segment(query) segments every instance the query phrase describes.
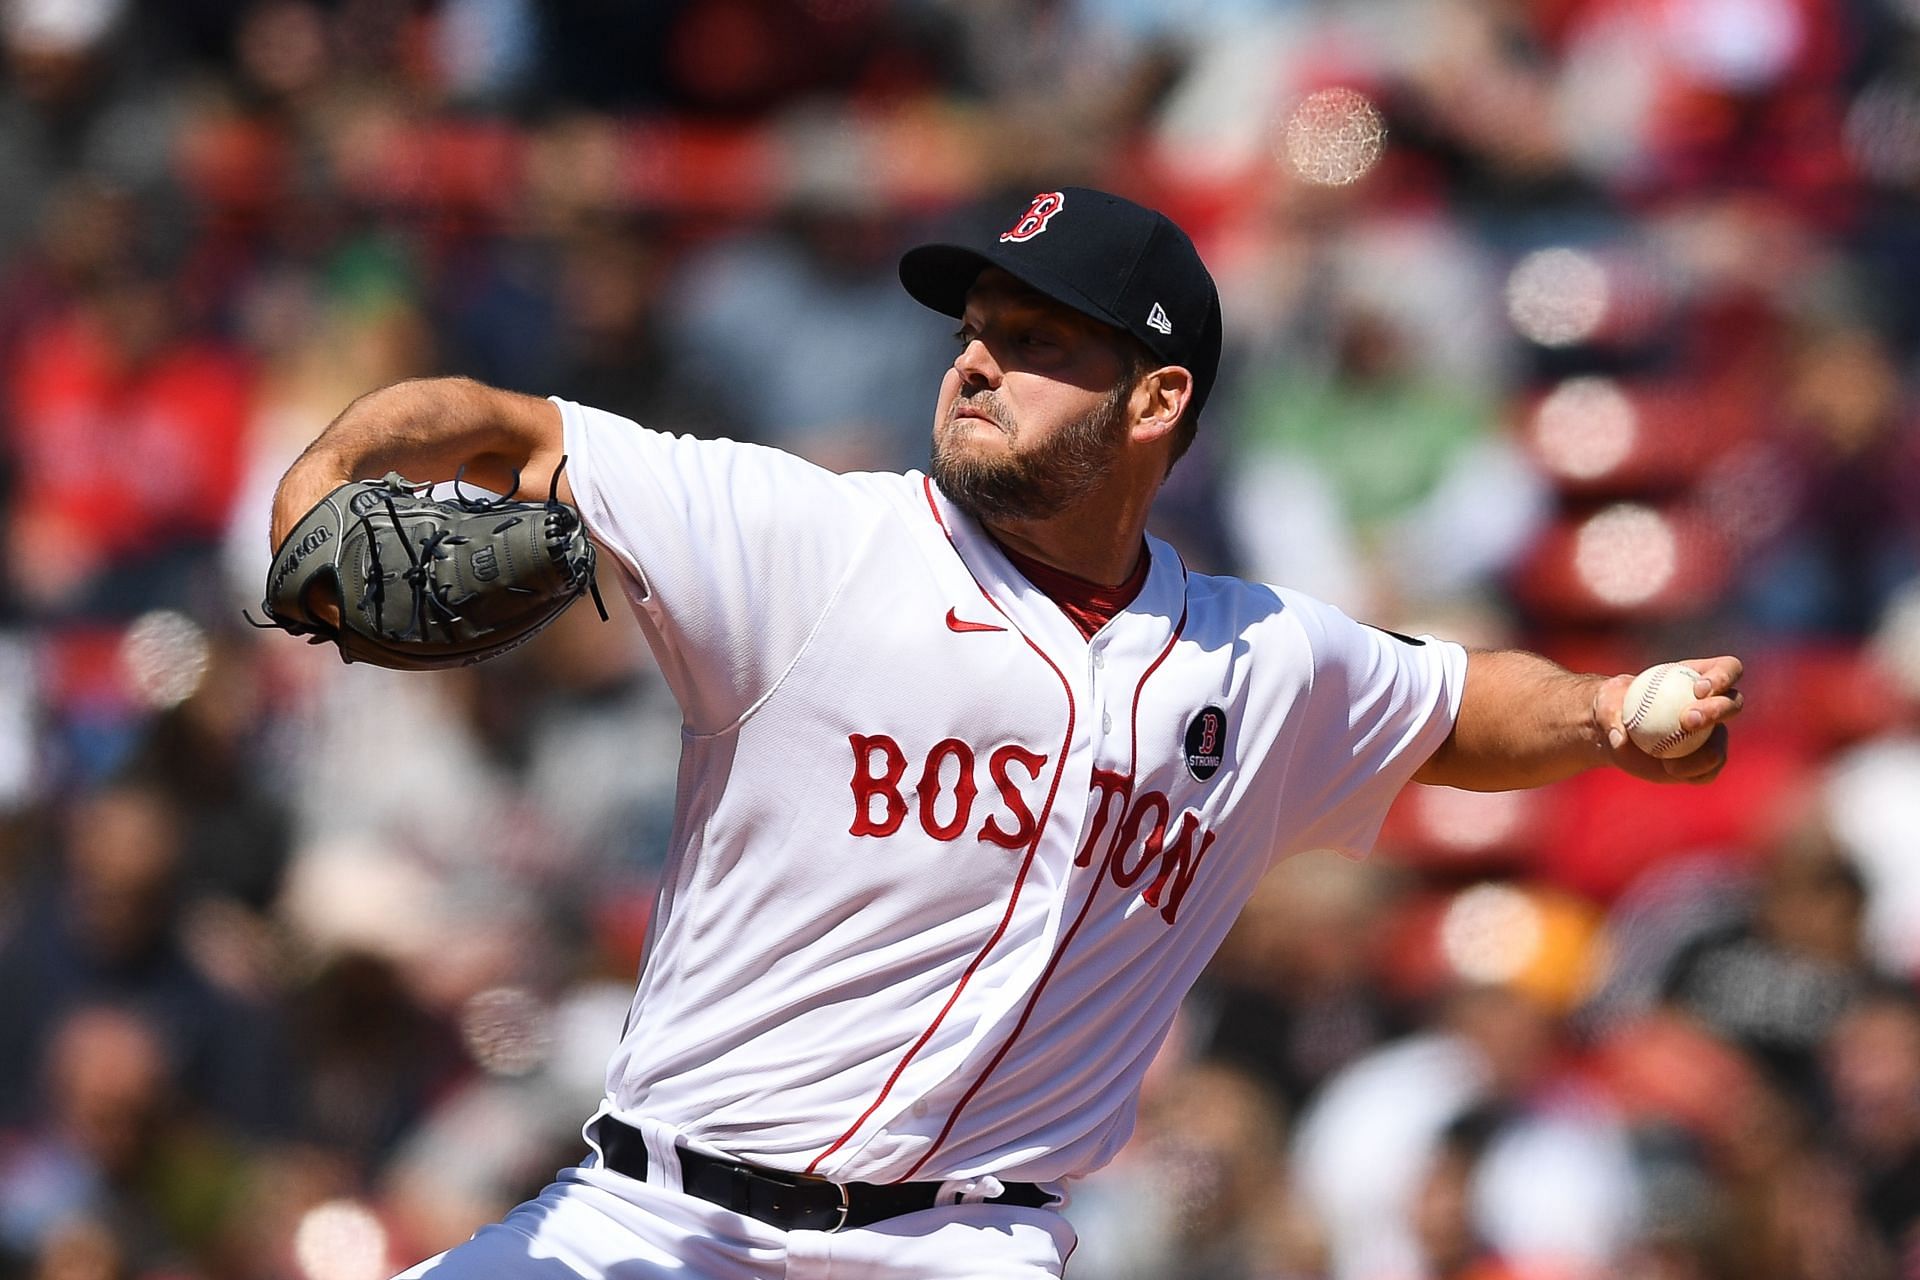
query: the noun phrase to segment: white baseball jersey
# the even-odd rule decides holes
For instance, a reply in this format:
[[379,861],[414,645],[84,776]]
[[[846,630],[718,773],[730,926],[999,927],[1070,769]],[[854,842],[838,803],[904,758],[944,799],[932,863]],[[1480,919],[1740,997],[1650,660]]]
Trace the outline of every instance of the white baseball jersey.
[[1401,640],[1286,590],[1189,573],[1169,545],[1150,539],[1151,567],[1139,596],[1090,640],[1013,566],[981,528],[919,474],[833,474],[772,449],[664,435],[603,412],[561,401],[571,482],[588,529],[626,572],[625,589],[685,715],[678,809],[669,860],[628,1026],[608,1071],[608,1107],[627,1120],[668,1126],[697,1148],[838,1180],[1065,1179],[1101,1166],[1129,1135],[1140,1080],[1179,1005],[1264,871],[1280,856],[1318,846],[1365,852],[1393,796],[1450,732],[1465,678],[1466,654],[1452,643]]

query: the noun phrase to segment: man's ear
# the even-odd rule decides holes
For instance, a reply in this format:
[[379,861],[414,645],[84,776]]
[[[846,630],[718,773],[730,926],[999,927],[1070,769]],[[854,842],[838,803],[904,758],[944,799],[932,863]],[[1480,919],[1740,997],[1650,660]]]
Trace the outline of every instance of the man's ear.
[[1190,371],[1180,366],[1165,366],[1146,372],[1137,383],[1132,401],[1132,435],[1135,440],[1145,442],[1169,436],[1175,429],[1193,393],[1193,379]]

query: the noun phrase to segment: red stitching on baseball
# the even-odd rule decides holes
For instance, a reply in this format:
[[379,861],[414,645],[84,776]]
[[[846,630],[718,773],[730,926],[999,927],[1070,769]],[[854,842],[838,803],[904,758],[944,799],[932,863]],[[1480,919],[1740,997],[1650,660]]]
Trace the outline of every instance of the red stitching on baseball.
[[1643,689],[1638,705],[1626,722],[1626,726],[1630,731],[1638,728],[1650,710],[1658,692],[1673,669],[1673,664],[1663,664],[1654,671],[1653,676]]

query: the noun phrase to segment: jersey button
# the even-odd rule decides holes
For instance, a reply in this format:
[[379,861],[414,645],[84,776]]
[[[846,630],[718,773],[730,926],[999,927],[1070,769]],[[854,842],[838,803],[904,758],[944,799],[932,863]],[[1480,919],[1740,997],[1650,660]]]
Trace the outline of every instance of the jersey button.
[[1103,731],[1110,733],[1114,727],[1110,713],[1103,713],[1101,722]]
[[917,1117],[923,1117],[927,1115],[930,1109],[928,1104],[924,1099],[914,1102],[912,1109],[913,1114]]
[[1103,651],[1096,650],[1092,655],[1092,660],[1093,666],[1097,669],[1104,669],[1104,655]]

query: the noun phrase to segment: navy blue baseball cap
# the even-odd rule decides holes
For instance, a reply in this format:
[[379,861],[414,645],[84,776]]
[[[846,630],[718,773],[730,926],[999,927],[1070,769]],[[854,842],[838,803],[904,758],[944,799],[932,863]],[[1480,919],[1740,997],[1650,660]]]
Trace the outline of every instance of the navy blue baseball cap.
[[911,296],[931,309],[957,318],[963,314],[966,294],[985,267],[999,267],[1034,290],[1140,340],[1162,363],[1186,367],[1195,381],[1187,415],[1196,419],[1216,379],[1222,343],[1221,310],[1216,286],[1189,237],[1165,215],[1115,195],[1091,189],[1071,187],[1039,193],[1020,211],[1011,210],[967,243],[928,243],[905,252],[899,266],[900,279]]

